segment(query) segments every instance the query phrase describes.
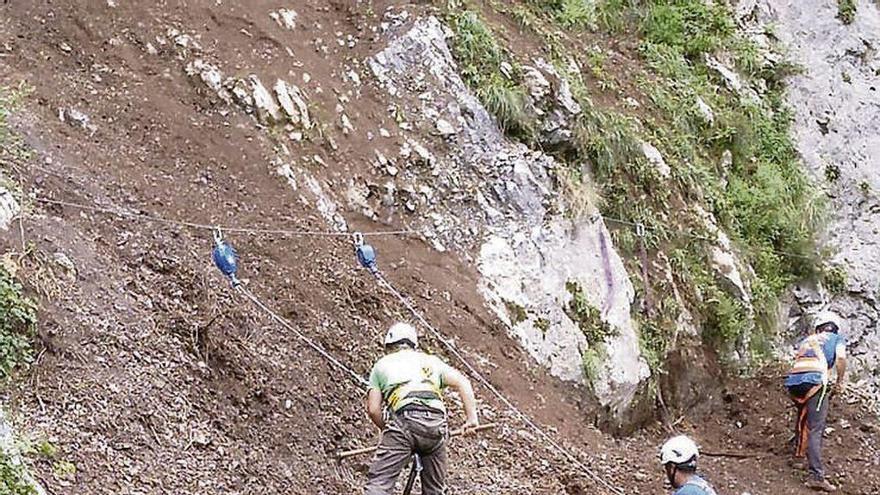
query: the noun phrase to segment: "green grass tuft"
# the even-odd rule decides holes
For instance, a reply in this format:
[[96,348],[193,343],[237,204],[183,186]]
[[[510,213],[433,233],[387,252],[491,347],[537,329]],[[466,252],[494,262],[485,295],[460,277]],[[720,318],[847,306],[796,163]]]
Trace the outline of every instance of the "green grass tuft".
[[583,289],[578,282],[571,281],[566,282],[566,290],[571,294],[572,298],[564,310],[571,320],[578,324],[586,339],[591,348],[604,344],[607,339],[616,334],[615,330],[607,323],[603,321],[599,310],[590,304]]
[[562,27],[569,29],[587,29],[595,26],[596,20],[596,12],[593,0],[561,0],[559,8],[555,14],[555,18]]
[[727,7],[720,3],[710,3],[699,0],[659,0],[647,3],[647,11],[642,20],[641,29],[645,38],[649,42],[677,48],[688,57],[695,58],[704,53],[712,52],[723,46],[734,33],[735,25]]
[[37,307],[35,302],[24,295],[21,286],[5,268],[0,267],[0,378],[6,378],[15,367],[31,361],[33,356],[31,341],[35,330],[37,319]]
[[475,92],[488,111],[496,117],[501,128],[510,136],[526,141],[530,141],[535,131],[535,122],[529,111],[525,89],[522,83],[519,67],[513,63],[503,48],[498,44],[491,30],[475,12],[466,10],[452,13],[448,17],[449,24],[455,35],[453,53],[459,64],[459,68],[463,79]]
[[0,494],[5,495],[36,495],[37,491],[31,483],[27,481],[27,471],[24,465],[15,463],[5,452],[0,451]]
[[602,365],[607,359],[607,350],[604,344],[596,344],[583,351],[582,356],[582,367],[587,383],[592,384],[599,378]]
[[549,329],[551,325],[550,320],[543,318],[538,318],[534,324],[536,328],[540,330],[542,334],[546,334]]
[[505,300],[504,303],[511,321],[513,325],[517,325],[527,320],[528,316],[526,309],[522,306],[514,302]]
[[842,23],[846,25],[852,24],[855,20],[858,6],[857,5],[857,0],[838,0],[838,11],[837,18],[841,20]]
[[835,295],[841,295],[847,292],[848,278],[846,269],[842,266],[832,265],[825,268],[822,274],[822,278],[823,284],[828,291]]

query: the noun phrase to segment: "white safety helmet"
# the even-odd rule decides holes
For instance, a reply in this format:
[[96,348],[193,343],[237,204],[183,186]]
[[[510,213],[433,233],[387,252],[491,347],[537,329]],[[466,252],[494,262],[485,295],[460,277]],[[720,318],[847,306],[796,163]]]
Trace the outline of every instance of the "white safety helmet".
[[402,322],[398,322],[391,326],[386,335],[384,341],[385,346],[394,344],[405,340],[410,342],[414,348],[418,345],[417,336],[417,331],[412,325]]
[[661,447],[660,454],[660,460],[662,465],[673,464],[677,467],[681,467],[695,469],[697,460],[699,455],[699,451],[695,442],[687,436],[681,435],[670,439]]
[[832,311],[822,311],[813,316],[813,328],[817,329],[829,323],[833,324],[836,328],[835,332],[843,330],[843,320],[838,314]]

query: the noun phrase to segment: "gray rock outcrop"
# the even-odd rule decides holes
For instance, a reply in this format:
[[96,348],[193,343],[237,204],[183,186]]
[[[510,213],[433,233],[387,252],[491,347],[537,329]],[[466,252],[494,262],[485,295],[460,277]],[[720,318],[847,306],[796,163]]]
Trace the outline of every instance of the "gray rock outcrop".
[[787,81],[789,103],[794,113],[794,135],[806,169],[817,183],[824,185],[831,217],[824,243],[834,252],[832,262],[846,271],[847,279],[843,293],[834,295],[822,290],[799,298],[803,311],[826,307],[839,311],[847,320],[849,328],[845,330],[858,373],[873,376],[874,384],[880,384],[877,374],[880,357],[880,332],[877,327],[880,311],[877,298],[880,290],[880,10],[875,2],[859,2],[854,22],[847,25],[837,18],[837,3],[817,0],[793,0],[774,2],[752,0],[741,4],[740,14],[775,27],[774,32],[788,49],[790,57],[803,69]]
[[[584,354],[593,346],[602,346],[605,359],[599,364],[592,387],[601,405],[615,417],[623,416],[650,372],[640,353],[636,326],[630,315],[634,291],[622,261],[612,245],[606,226],[594,207],[577,221],[565,215],[567,206],[554,185],[554,176],[560,166],[552,157],[507,139],[491,116],[462,81],[447,43],[451,33],[434,17],[417,20],[410,29],[391,40],[387,48],[369,59],[369,65],[378,80],[390,94],[412,103],[411,115],[427,127],[442,119],[457,131],[443,134],[449,145],[445,154],[431,157],[444,166],[422,170],[408,163],[405,174],[417,182],[424,173],[424,184],[457,183],[449,190],[467,190],[471,193],[457,200],[454,193],[443,204],[432,205],[427,217],[434,220],[423,229],[436,231],[439,241],[455,245],[459,241],[451,231],[443,232],[443,225],[457,225],[459,230],[478,232],[479,242],[461,246],[463,250],[476,249],[481,277],[479,287],[487,302],[531,356],[561,379],[585,383]],[[613,330],[604,342],[589,342],[584,332],[565,310],[573,296],[566,288],[576,283],[604,323]],[[559,121],[580,111],[573,99],[553,94],[547,77],[553,77],[551,66],[539,63],[526,69],[533,99],[572,100],[557,115]],[[558,121],[553,130],[565,129],[565,124]]]
[[9,464],[4,466],[3,479],[4,482],[8,481],[29,486],[35,495],[45,495],[47,493],[40,483],[31,475],[30,471],[21,454],[21,444],[20,439],[16,437],[12,424],[9,422],[3,407],[0,407],[0,456],[3,456]]
[[10,224],[16,216],[18,216],[21,211],[21,206],[12,193],[7,189],[0,186],[0,229],[7,230]]

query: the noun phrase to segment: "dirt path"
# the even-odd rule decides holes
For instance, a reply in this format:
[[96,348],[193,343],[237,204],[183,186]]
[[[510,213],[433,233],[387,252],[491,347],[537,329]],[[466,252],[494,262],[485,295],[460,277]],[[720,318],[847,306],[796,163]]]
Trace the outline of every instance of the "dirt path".
[[[326,230],[328,226],[311,199],[275,173],[278,157],[303,163],[324,190],[333,191],[354,177],[370,176],[374,145],[365,131],[394,126],[383,95],[366,84],[358,93],[341,75],[379,45],[366,28],[371,18],[366,7],[339,1],[316,1],[298,9],[297,30],[285,30],[267,15],[282,2],[259,1],[131,2],[11,2],[0,5],[1,84],[25,82],[33,88],[15,122],[36,155],[20,167],[29,192],[66,201],[112,205],[198,222]],[[330,459],[336,450],[373,443],[375,436],[361,410],[361,393],[297,340],[235,298],[209,263],[210,234],[159,224],[134,223],[70,208],[37,206],[25,224],[27,237],[38,249],[24,272],[41,296],[41,358],[12,394],[14,411],[24,429],[49,438],[76,467],[75,475],[58,475],[49,459],[38,461],[37,470],[52,493],[356,493],[363,482],[367,458],[339,465]],[[625,440],[608,439],[591,427],[585,394],[553,379],[533,363],[482,305],[470,264],[411,238],[382,238],[375,243],[388,276],[491,377],[494,384],[558,436],[590,466],[633,493],[661,493],[662,476],[654,464],[660,431]],[[357,267],[346,239],[240,236],[231,238],[242,255],[242,274],[257,295],[364,375],[379,354],[378,338],[390,322],[409,315]],[[450,493],[600,493],[541,447],[483,391],[485,417],[505,423],[495,436],[454,444]],[[196,42],[204,56],[222,60],[227,73],[302,81],[316,119],[326,124],[324,137],[290,146],[285,156],[274,136],[241,111],[221,103],[185,73],[185,54]],[[766,421],[784,414],[784,403],[769,380],[753,392],[719,396],[719,405],[693,431],[712,447],[777,452],[788,421]],[[800,494],[797,475],[780,455],[770,459],[707,459],[706,466],[730,493]],[[845,493],[878,493],[876,430],[863,430],[854,409],[842,414],[852,427],[832,433],[832,467],[846,467]],[[335,124],[340,96],[346,96],[356,133],[346,137]],[[59,251],[75,262],[76,274],[69,278],[50,260]],[[72,108],[90,117],[87,125],[58,117]],[[365,229],[385,227],[351,214],[348,225]],[[3,248],[12,248],[21,241],[11,233],[2,236]],[[338,45],[350,35],[360,40],[353,49]],[[186,48],[173,38],[171,31],[189,36]],[[861,490],[853,481],[872,480]],[[392,214],[390,226],[403,226]],[[748,421],[739,429],[737,414]]]

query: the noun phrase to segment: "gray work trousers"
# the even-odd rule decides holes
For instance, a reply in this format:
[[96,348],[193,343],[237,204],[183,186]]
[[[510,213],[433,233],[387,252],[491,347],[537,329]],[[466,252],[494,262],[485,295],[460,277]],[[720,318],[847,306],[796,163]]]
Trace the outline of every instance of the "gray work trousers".
[[369,470],[365,495],[391,495],[400,473],[411,459],[413,454],[419,455],[422,464],[421,485],[423,495],[444,495],[446,487],[447,463],[446,441],[448,436],[445,413],[428,409],[404,410],[393,415],[382,434],[382,438]]
[[806,455],[808,462],[810,475],[813,479],[822,480],[826,477],[822,457],[822,450],[823,436],[826,425],[830,398],[830,394],[824,393],[822,387],[807,398],[808,387],[793,388],[789,391],[798,408],[796,427],[796,456],[802,457]]

